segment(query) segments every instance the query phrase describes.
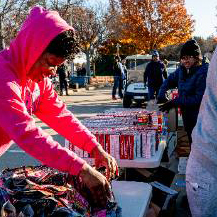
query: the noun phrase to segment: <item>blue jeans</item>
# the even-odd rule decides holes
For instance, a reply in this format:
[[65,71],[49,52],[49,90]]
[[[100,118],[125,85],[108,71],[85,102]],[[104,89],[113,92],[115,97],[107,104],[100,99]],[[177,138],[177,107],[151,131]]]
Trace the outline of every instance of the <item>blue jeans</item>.
[[123,85],[123,81],[121,77],[119,76],[114,76],[114,81],[112,93],[112,97],[115,97],[116,95],[116,91],[118,87],[118,94],[120,98],[123,98],[123,92],[122,94]]
[[149,100],[155,99],[158,95],[160,87],[161,86],[158,87],[148,86],[148,92]]

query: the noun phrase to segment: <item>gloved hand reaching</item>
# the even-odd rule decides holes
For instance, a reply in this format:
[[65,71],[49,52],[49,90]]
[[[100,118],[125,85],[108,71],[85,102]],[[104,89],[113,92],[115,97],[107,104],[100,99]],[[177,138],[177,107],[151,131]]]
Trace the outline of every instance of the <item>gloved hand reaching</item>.
[[158,98],[157,100],[157,104],[160,104],[168,102],[168,100],[165,96],[164,98]]
[[166,112],[164,111],[169,112],[169,110],[173,108],[174,107],[175,107],[174,101],[172,100],[170,100],[165,103],[159,106],[159,110],[163,112]]

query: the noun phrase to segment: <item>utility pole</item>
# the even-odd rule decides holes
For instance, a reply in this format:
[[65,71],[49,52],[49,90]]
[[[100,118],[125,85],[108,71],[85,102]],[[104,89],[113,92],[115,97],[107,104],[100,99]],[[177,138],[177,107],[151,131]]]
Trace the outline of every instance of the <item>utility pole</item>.
[[119,56],[119,50],[121,49],[119,49],[121,46],[118,42],[116,46],[117,50],[117,54],[115,55]]

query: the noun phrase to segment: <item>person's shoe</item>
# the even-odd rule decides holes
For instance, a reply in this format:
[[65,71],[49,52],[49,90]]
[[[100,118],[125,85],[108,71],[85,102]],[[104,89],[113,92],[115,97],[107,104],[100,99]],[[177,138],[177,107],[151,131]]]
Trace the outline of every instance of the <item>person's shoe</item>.
[[66,96],[69,96],[68,92],[66,92]]
[[60,92],[60,96],[64,95],[63,94],[63,92]]
[[112,96],[112,100],[116,100],[118,99],[114,96]]

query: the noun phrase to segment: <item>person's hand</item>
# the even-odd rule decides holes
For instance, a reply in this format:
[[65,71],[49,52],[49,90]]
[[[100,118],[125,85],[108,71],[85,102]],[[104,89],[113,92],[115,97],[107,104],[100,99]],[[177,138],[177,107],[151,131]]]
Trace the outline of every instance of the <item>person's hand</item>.
[[98,168],[104,166],[106,167],[106,176],[108,180],[114,178],[119,175],[118,172],[118,166],[116,161],[113,157],[103,150],[102,146],[101,145],[97,145],[92,151],[91,156],[95,158],[95,164],[96,168]]
[[79,175],[81,178],[83,182],[90,191],[93,199],[93,203],[98,205],[100,207],[105,207],[108,200],[111,197],[109,187],[110,189],[109,184],[105,176],[102,175],[102,174],[86,163],[83,166]]
[[159,106],[159,110],[163,112],[166,112],[164,111],[169,112],[169,110],[173,108],[174,106],[175,108],[174,102],[175,101],[172,100],[168,101],[165,103]]
[[160,104],[168,102],[168,99],[165,97],[161,98],[163,97],[159,98],[161,97],[158,97],[157,102],[157,104]]

